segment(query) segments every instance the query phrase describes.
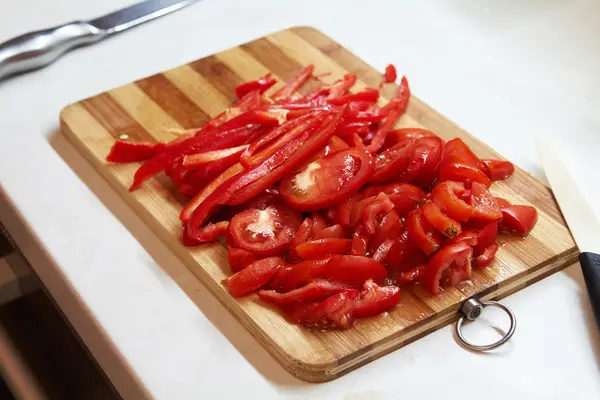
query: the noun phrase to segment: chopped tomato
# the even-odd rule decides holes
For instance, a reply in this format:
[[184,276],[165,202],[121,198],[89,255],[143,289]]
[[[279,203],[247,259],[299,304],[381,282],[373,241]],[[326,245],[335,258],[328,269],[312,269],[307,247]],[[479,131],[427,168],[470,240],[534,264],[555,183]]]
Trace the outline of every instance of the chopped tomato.
[[460,224],[456,221],[444,214],[437,205],[435,205],[432,201],[428,200],[421,207],[423,211],[423,215],[434,228],[447,237],[452,238],[456,236],[462,232]]
[[326,208],[339,203],[346,199],[359,190],[369,177],[372,171],[370,155],[358,149],[349,149],[340,151],[309,164],[299,171],[283,179],[280,186],[281,193],[285,201],[294,208],[301,211],[311,211]]
[[436,136],[435,133],[425,129],[417,128],[400,128],[390,131],[388,134],[382,149],[385,150],[399,143],[409,139],[419,139],[423,137],[430,136]]
[[284,253],[289,247],[291,242],[301,223],[300,215],[296,211],[280,206],[271,206],[264,210],[250,209],[242,212],[233,217],[230,223],[227,233],[227,238],[229,245],[249,251],[258,256],[270,256]]
[[483,163],[461,139],[457,138],[447,142],[444,147],[441,163],[442,164],[442,168],[456,163],[468,165],[481,169],[483,165]]
[[350,254],[356,256],[367,256],[367,248],[369,241],[369,236],[363,230],[359,228],[353,236]]
[[[478,243],[478,235],[480,234],[472,231],[463,231],[462,233],[455,237],[445,242],[446,246],[447,245],[455,244],[460,242],[464,242],[473,247],[475,247]],[[495,240],[495,236],[494,234],[494,238]]]
[[385,239],[375,250],[372,257],[374,260],[382,263],[386,263],[385,262],[391,250],[395,243],[395,239]]
[[315,309],[315,316],[322,316],[325,321],[325,327],[332,324],[339,329],[346,329],[352,326],[354,320],[353,313],[355,303],[359,296],[359,291],[355,289],[349,289],[331,296],[322,301]]
[[511,203],[507,200],[503,198],[496,197],[496,201],[498,205],[501,209],[512,206],[511,205]]
[[353,312],[355,318],[364,318],[373,317],[390,310],[396,306],[400,299],[400,289],[395,286],[379,286],[371,280],[365,281],[365,283],[359,297],[355,302]]
[[413,157],[407,169],[399,179],[401,181],[408,182],[420,187],[429,187],[437,177],[440,166],[440,162],[442,154],[443,142],[439,137],[435,136],[417,138],[417,143]]
[[409,239],[417,245],[426,255],[430,255],[438,250],[441,244],[441,236],[424,217],[422,209],[415,209],[407,216],[407,230]]
[[383,262],[390,270],[394,270],[401,269],[404,265],[405,261],[411,257],[416,251],[421,253],[416,247],[416,246],[409,238],[408,232],[406,231],[397,238],[389,249]]
[[394,207],[394,205],[385,193],[379,193],[371,203],[367,204],[362,215],[362,223],[366,233],[369,235],[373,235],[376,231],[377,227],[381,221],[382,216],[387,215]]
[[533,229],[538,219],[538,215],[537,211],[534,207],[522,205],[514,205],[502,209],[502,215],[501,228],[506,231],[515,232],[518,234],[525,236]]
[[258,294],[261,299],[269,303],[280,305],[284,305],[294,303],[307,302],[311,302],[319,300],[347,289],[352,288],[348,285],[321,279],[316,279],[306,285],[285,293],[280,293],[274,290],[261,290]]
[[458,196],[466,190],[463,184],[459,182],[452,182],[448,181],[436,185],[432,191],[431,199],[442,211],[452,218],[461,221],[467,221],[473,215],[473,207],[465,202]]
[[371,182],[383,182],[397,179],[406,169],[410,162],[416,146],[416,141],[411,139],[399,143],[380,154],[374,157],[374,168],[373,173],[369,180]]
[[[483,227],[476,232],[476,244],[474,247],[474,252],[476,256],[482,254],[485,250],[485,249],[494,244],[495,244],[497,236],[498,228],[498,221],[494,221],[488,223]],[[473,246],[470,242],[469,244]]]
[[389,198],[394,204],[395,210],[400,217],[404,217],[418,205],[426,196],[424,191],[416,186],[408,184],[391,184],[383,187],[382,191],[387,194]]
[[402,233],[403,229],[400,219],[398,215],[395,210],[391,210],[389,213],[384,216],[376,230],[371,239],[370,246],[371,252],[375,251],[386,239],[395,239]]
[[311,234],[313,237],[317,235],[329,226],[321,214],[317,212],[313,212],[312,215],[313,222],[311,230]]
[[314,259],[321,258],[335,254],[348,254],[351,249],[351,239],[329,238],[324,239],[318,239],[305,242],[295,248],[295,251],[298,256],[303,259]]
[[310,218],[306,218],[302,223],[298,229],[290,243],[290,253],[288,259],[291,262],[297,262],[301,260],[301,257],[297,254],[296,249],[298,246],[307,241],[308,241],[312,234],[311,232],[312,230],[313,220]]
[[322,230],[313,237],[313,239],[339,238],[344,238],[346,237],[346,233],[343,227],[339,224],[335,224],[335,225],[330,226]]
[[424,264],[419,264],[405,271],[401,271],[395,275],[394,280],[397,285],[401,287],[405,286],[414,282],[421,281],[425,275],[426,265]]
[[285,266],[285,261],[278,257],[271,257],[258,260],[252,263],[245,268],[225,280],[225,282],[231,294],[235,297],[243,296],[271,282],[277,273],[279,269]]
[[482,185],[474,181],[471,188],[471,204],[473,208],[473,213],[471,217],[488,220],[496,220],[502,218],[502,213],[495,198],[484,185]]
[[439,179],[441,181],[456,181],[466,183],[477,182],[483,185],[488,189],[491,185],[491,180],[482,170],[469,164],[453,163],[454,164],[445,165],[441,167]]
[[498,244],[493,243],[484,250],[481,255],[477,256],[474,261],[474,267],[482,268],[491,264],[499,248]]
[[[461,242],[456,244],[445,246],[438,251],[429,261],[426,267],[424,279],[424,286],[431,294],[435,295],[440,293],[443,278],[449,279],[451,285],[455,285],[464,280],[470,279],[471,275],[471,257],[473,250],[468,244]],[[449,273],[446,273],[447,269]]]
[[503,160],[482,160],[486,168],[486,172],[489,177],[492,181],[496,181],[505,179],[509,177],[515,170],[514,166],[511,162]]
[[395,66],[391,64],[390,64],[388,65],[387,65],[385,70],[384,79],[386,83],[392,83],[396,81],[397,77],[397,72]]
[[252,253],[245,250],[233,247],[229,247],[228,252],[228,259],[231,271],[235,273],[243,269],[253,262],[257,260],[257,257]]
[[349,227],[353,226],[352,213],[356,205],[363,197],[361,193],[355,193],[346,200],[344,201],[336,208],[334,220],[339,224],[345,227]]

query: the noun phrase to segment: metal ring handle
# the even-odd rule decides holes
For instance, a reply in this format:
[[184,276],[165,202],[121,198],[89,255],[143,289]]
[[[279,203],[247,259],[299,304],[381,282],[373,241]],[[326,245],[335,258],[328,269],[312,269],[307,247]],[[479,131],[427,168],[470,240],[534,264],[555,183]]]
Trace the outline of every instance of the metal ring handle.
[[[456,332],[460,343],[467,348],[476,351],[485,351],[495,349],[508,341],[514,333],[516,328],[516,318],[513,312],[506,306],[500,303],[494,301],[480,302],[476,299],[473,298],[466,301],[461,308],[462,315],[459,318],[456,327]],[[510,327],[506,335],[496,342],[488,345],[476,345],[468,341],[462,334],[462,327],[465,319],[472,321],[481,315],[482,310],[487,306],[500,308],[507,313],[510,319]]]

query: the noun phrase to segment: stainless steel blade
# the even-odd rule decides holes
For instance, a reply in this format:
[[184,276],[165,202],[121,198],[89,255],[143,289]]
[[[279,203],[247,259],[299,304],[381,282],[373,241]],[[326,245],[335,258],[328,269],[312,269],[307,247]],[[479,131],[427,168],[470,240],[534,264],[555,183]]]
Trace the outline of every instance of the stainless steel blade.
[[136,4],[92,20],[88,21],[88,23],[101,30],[107,33],[116,33],[164,15],[182,8],[199,0],[149,0],[144,2]]
[[593,211],[583,196],[579,188],[562,161],[556,146],[547,139],[538,138],[538,150],[541,163],[564,217],[581,252],[587,251],[599,253],[600,248],[600,225]]

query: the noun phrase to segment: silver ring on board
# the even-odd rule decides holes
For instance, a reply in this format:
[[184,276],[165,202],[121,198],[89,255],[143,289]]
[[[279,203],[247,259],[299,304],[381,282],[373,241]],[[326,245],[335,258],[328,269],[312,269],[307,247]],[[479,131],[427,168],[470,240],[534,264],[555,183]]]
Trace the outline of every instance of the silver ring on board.
[[[456,331],[460,344],[471,350],[480,352],[494,349],[507,342],[514,334],[516,327],[516,318],[513,312],[506,306],[498,302],[492,301],[481,302],[475,298],[471,298],[463,304],[460,310],[461,316],[460,316],[456,325]],[[476,345],[468,341],[462,334],[462,327],[465,320],[473,321],[479,317],[485,307],[496,307],[500,308],[506,312],[510,319],[510,327],[508,332],[501,339],[494,343],[485,345]]]

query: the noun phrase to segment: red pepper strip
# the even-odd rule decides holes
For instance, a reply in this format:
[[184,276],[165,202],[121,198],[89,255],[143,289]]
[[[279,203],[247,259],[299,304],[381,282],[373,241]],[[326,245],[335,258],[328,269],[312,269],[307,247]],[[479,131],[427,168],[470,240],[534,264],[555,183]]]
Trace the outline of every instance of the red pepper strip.
[[234,272],[238,272],[257,260],[256,256],[250,252],[245,250],[233,247],[229,247],[228,252],[228,259],[231,271]]
[[198,191],[203,188],[213,180],[229,168],[238,163],[242,152],[238,152],[217,161],[212,162],[203,166],[201,169],[191,172],[186,178],[187,183],[192,186],[198,188]]
[[106,158],[107,162],[122,163],[137,162],[146,160],[154,156],[165,148],[165,144],[161,142],[154,144],[147,142],[132,142],[120,140],[116,140],[111,148],[109,153]]
[[196,186],[189,183],[183,183],[178,187],[177,191],[182,195],[188,197],[192,197],[196,195],[201,189],[201,187]]
[[314,70],[314,65],[310,64],[305,67],[283,87],[274,94],[273,93],[272,99],[277,101],[278,100],[287,99],[295,92],[309,79],[312,74]]
[[357,122],[364,122],[373,123],[378,122],[384,119],[385,117],[386,116],[378,112],[377,112],[358,111],[355,116],[351,118],[352,121]]
[[345,232],[343,227],[339,223],[334,225],[330,226],[313,235],[313,240],[331,238],[345,238]]
[[395,66],[391,64],[390,64],[386,66],[384,77],[384,81],[387,83],[392,83],[396,81],[397,77],[397,72]]
[[187,178],[191,171],[188,167],[183,166],[181,159],[168,167],[165,172],[168,177],[171,178],[176,185],[181,185],[187,182]]
[[271,73],[267,73],[266,75],[256,80],[242,83],[235,88],[236,94],[240,99],[250,92],[256,90],[258,90],[261,94],[263,93],[277,83],[277,79],[271,77]]
[[[308,129],[313,127],[325,117],[317,113],[311,113],[287,122],[274,129],[270,132],[254,141],[241,156],[241,161],[244,166],[249,167],[260,163],[269,157],[291,139],[303,133]],[[255,154],[262,149],[261,153]],[[264,149],[265,146],[270,146]]]
[[[342,108],[337,114],[328,117],[324,122],[319,130],[312,135],[308,132],[301,136],[296,140],[292,140],[271,157],[283,159],[283,163],[276,164],[268,159],[262,164],[247,172],[248,179],[239,179],[242,181],[248,182],[229,199],[226,204],[231,205],[239,204],[253,197],[262,192],[284,177],[289,172],[300,165],[305,160],[320,149],[325,146],[337,130],[347,112],[347,108]],[[266,167],[264,173],[261,172],[261,167]]]
[[338,98],[346,94],[352,87],[356,83],[357,77],[355,74],[346,74],[343,79],[338,81],[333,84],[330,90],[329,94],[328,99]]
[[261,290],[258,294],[261,299],[269,303],[280,305],[285,305],[293,303],[308,302],[317,301],[350,288],[350,285],[319,279],[315,279],[310,283],[297,289],[284,293],[279,293],[274,290]]
[[269,283],[275,276],[280,268],[284,267],[286,264],[284,260],[278,257],[271,257],[258,260],[249,265],[224,281],[228,288],[231,294],[235,297],[243,296]]
[[327,99],[327,103],[334,105],[343,105],[350,102],[355,101],[367,101],[376,102],[379,97],[379,91],[372,88],[368,88],[360,92],[354,94],[350,94],[346,95]]
[[183,161],[183,166],[188,167],[196,167],[204,165],[209,163],[215,161],[221,160],[235,154],[241,154],[249,145],[242,145],[240,146],[234,147],[220,150],[216,150],[207,152],[184,156]]
[[[221,221],[223,222],[213,223],[209,224],[199,230],[197,234],[194,238],[189,238],[183,234],[182,239],[182,243],[187,246],[188,245],[196,245],[202,243],[211,242],[215,240],[219,237],[225,235],[227,231],[229,223],[228,221]],[[187,239],[192,239],[191,241]]]
[[351,122],[344,125],[340,130],[339,136],[345,138],[348,143],[350,143],[350,139],[355,147],[363,146],[363,141],[362,136],[366,135],[369,131],[370,124],[367,122]]
[[207,122],[199,133],[215,128],[246,112],[256,109],[262,105],[261,95],[258,89],[250,92],[240,99],[240,101],[211,120]]
[[185,155],[242,145],[253,138],[255,134],[260,128],[256,125],[246,126],[250,123],[255,122],[255,115],[252,111],[250,116],[247,114],[243,114],[225,123],[219,127],[205,132],[200,136],[196,136],[180,143],[167,148],[143,164],[136,172],[134,176],[134,181],[130,188],[130,191],[137,189],[141,184],[174,163],[182,159]]
[[199,205],[203,203],[209,197],[222,186],[228,182],[238,174],[239,174],[245,170],[241,164],[237,163],[229,168],[211,182],[189,202],[186,205],[183,209],[180,215],[180,219],[183,223],[187,223]]

